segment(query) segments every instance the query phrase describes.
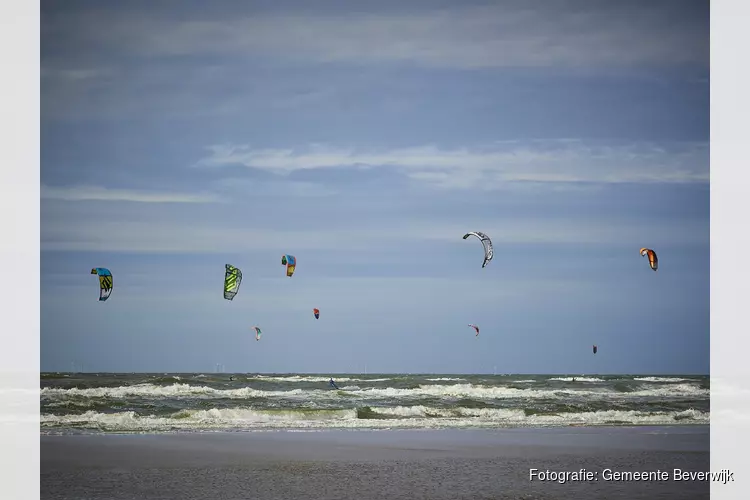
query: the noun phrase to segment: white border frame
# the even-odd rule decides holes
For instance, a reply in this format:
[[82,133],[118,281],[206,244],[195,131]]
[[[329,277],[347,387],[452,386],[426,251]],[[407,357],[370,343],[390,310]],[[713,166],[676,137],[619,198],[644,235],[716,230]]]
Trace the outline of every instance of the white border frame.
[[747,67],[747,35],[750,18],[750,4],[743,0],[711,0],[711,7],[711,227],[711,324],[711,472],[728,469],[734,473],[734,481],[726,484],[714,481],[711,485],[711,499],[744,499],[750,496],[746,486],[750,480],[746,447],[750,428],[750,344],[747,315],[748,285],[748,212],[747,202],[750,197],[750,176],[747,172],[748,102],[750,83]]
[[2,117],[3,156],[0,168],[0,265],[0,334],[2,338],[2,364],[0,368],[0,499],[39,499],[40,464],[39,380],[40,295],[39,286],[40,242],[40,134],[39,130],[40,48],[39,2],[24,0],[5,0],[0,5],[0,51],[3,67],[1,83],[3,92]]

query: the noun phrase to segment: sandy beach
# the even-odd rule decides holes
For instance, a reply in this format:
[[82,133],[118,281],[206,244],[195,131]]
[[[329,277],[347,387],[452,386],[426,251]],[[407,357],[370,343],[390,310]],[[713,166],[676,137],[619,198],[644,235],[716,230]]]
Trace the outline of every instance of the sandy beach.
[[[516,499],[700,499],[709,498],[710,482],[673,481],[673,469],[709,471],[709,426],[666,426],[658,427],[585,427],[475,430],[295,431],[151,434],[110,434],[41,436],[41,499],[268,499]],[[554,481],[530,480],[530,470],[570,472],[584,470],[595,475],[593,480],[572,480],[564,484]],[[634,471],[668,471],[668,481],[608,481],[607,468],[615,472]]]

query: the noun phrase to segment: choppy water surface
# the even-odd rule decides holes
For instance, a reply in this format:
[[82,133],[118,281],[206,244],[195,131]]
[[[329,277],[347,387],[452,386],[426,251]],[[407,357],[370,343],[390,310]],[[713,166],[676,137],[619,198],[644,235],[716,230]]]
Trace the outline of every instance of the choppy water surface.
[[183,374],[87,374],[43,373],[41,377],[41,433],[100,432],[164,432],[168,431],[357,428],[467,428],[587,425],[617,425],[708,424],[710,415],[710,380],[708,376],[664,376],[630,375],[585,376],[567,375],[414,375],[382,374],[333,376],[340,390],[328,387],[329,375]]

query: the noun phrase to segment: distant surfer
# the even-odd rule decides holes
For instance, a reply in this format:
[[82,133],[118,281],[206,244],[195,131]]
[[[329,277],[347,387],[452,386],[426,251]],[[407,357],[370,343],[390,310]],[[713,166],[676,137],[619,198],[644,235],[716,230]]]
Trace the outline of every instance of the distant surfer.
[[231,375],[229,378],[229,381],[233,381],[234,379],[233,375],[232,377]]
[[330,386],[338,390],[339,389],[332,378],[330,378],[329,383]]
[[576,380],[576,379],[574,376],[572,379],[572,382],[575,382]]

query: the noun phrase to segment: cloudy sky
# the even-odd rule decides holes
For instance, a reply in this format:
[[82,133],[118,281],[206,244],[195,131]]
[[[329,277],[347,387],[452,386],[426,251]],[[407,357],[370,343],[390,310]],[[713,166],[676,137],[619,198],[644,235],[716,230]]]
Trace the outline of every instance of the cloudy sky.
[[[702,1],[450,1],[308,2],[115,2],[41,1],[42,371],[69,370],[73,364],[97,371],[213,371],[216,362],[240,372],[485,372],[512,373],[709,373],[709,4]],[[98,303],[97,281],[88,271],[97,265],[110,268],[116,285],[109,302]],[[234,301],[222,299],[224,264],[240,266],[245,277]],[[486,232],[495,244],[494,260],[483,270],[480,241],[461,238],[466,231]],[[657,250],[661,266],[655,274],[637,251],[644,246]],[[279,260],[287,252],[298,258],[297,273],[289,280]],[[249,327],[259,325],[266,335],[257,343]],[[482,333],[476,339],[467,323],[478,323]]]

